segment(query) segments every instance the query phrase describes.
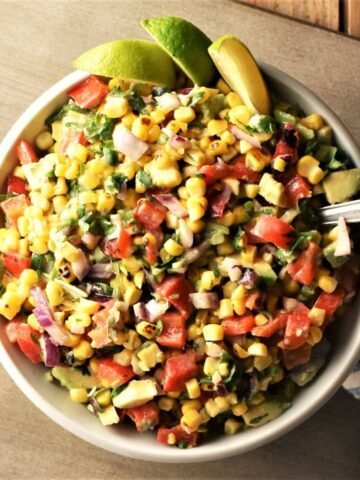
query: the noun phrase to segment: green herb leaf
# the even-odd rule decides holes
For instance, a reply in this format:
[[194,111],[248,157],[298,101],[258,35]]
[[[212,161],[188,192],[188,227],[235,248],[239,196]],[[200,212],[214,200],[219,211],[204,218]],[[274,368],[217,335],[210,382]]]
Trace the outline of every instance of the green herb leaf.
[[100,114],[96,114],[91,116],[89,122],[85,128],[85,135],[87,139],[91,144],[98,140],[103,142],[104,141],[111,139],[112,132],[114,128],[115,123],[114,119],[110,119],[105,115]]
[[56,112],[48,117],[45,122],[45,124],[49,127],[56,121],[62,120],[69,111],[73,111],[78,113],[87,114],[91,111],[90,110],[84,109],[79,106],[74,102],[70,100],[70,102],[66,104],[62,107]]
[[153,184],[151,176],[144,170],[140,170],[136,175],[136,181],[140,183],[142,185],[147,189],[152,187]]
[[224,242],[225,240],[225,235],[229,235],[230,231],[229,228],[223,225],[213,222],[209,222],[205,234],[206,239],[210,240],[211,245],[218,245]]
[[107,177],[104,183],[104,189],[106,193],[108,193],[115,194],[119,192],[124,184],[128,181],[127,177],[119,173],[116,173],[112,175],[108,177]]
[[235,236],[232,241],[232,244],[236,250],[240,252],[243,251],[244,251],[244,247],[240,244],[242,243],[240,242],[244,234],[243,228],[239,227],[237,232],[235,235]]

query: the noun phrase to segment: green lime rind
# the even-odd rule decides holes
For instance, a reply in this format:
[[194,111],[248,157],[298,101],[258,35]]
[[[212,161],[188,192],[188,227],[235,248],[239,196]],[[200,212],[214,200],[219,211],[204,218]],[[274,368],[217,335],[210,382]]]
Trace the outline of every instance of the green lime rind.
[[238,93],[246,105],[258,112],[262,114],[268,114],[270,110],[270,98],[265,81],[257,64],[253,56],[247,46],[236,37],[231,35],[224,35],[212,43],[208,50],[211,57],[218,70],[231,89]]
[[175,72],[175,66],[172,60],[161,47],[154,42],[146,40],[137,40],[123,39],[106,43],[89,50],[77,58],[73,63],[74,67],[92,74],[115,78],[119,78],[132,81],[148,83],[156,85],[162,85],[171,88],[175,86],[176,77]]
[[164,49],[171,57],[180,68],[190,79],[195,84],[204,86],[209,85],[216,76],[217,72],[208,52],[208,48],[211,44],[211,40],[197,27],[191,23],[181,18],[169,16],[147,19],[142,19],[141,24],[150,34]]

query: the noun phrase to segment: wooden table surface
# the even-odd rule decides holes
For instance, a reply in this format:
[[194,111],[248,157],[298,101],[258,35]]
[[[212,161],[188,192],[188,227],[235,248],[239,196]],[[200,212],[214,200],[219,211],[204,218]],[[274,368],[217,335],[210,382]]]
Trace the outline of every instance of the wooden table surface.
[[[356,138],[360,137],[359,109],[360,105],[360,45],[358,41],[247,7],[228,0],[139,1],[135,0],[80,1],[58,0],[0,0],[0,139],[5,134],[13,122],[36,97],[56,81],[71,71],[71,61],[88,48],[121,37],[147,37],[138,24],[141,17],[171,14],[185,17],[195,22],[212,37],[231,32],[240,36],[249,46],[257,57],[272,63],[295,77],[316,92],[342,119]],[[337,479],[351,480],[360,478],[360,404],[340,390],[319,412],[297,429],[271,444],[249,453],[227,460],[195,465],[163,465],[127,459],[96,448],[78,439],[55,424],[32,405],[17,388],[0,365],[1,402],[0,407],[0,480],[99,479],[204,479],[290,479],[294,480]]]

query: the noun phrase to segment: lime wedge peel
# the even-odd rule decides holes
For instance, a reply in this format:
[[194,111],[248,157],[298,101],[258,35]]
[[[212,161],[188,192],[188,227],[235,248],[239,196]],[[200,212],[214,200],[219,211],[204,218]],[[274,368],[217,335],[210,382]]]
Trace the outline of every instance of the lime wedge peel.
[[210,84],[217,74],[216,70],[210,57],[208,52],[208,48],[211,44],[211,40],[197,27],[188,21],[181,18],[169,16],[147,19],[142,19],[141,24],[171,57],[180,68],[190,79],[195,84],[201,86],[205,86]]
[[154,42],[146,40],[136,40],[124,39],[110,42],[100,45],[86,52],[77,58],[73,63],[74,67],[92,74],[115,78],[120,78],[136,82],[141,82],[165,86],[171,88],[175,86],[176,77],[174,64],[168,54],[158,45]]
[[218,70],[231,89],[238,93],[246,105],[261,114],[268,114],[270,109],[270,97],[264,79],[254,58],[246,45],[241,42],[237,37],[229,35],[225,35],[216,40],[209,48],[209,53]]

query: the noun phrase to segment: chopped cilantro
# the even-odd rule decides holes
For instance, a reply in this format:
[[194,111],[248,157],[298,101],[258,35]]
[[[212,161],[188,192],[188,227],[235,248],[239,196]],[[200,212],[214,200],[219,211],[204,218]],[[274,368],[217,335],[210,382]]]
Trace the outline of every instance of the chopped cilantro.
[[110,193],[114,194],[118,193],[121,189],[122,186],[128,181],[127,177],[119,173],[116,173],[112,175],[108,177],[107,177],[104,183],[104,189],[106,193]]
[[62,119],[69,111],[73,111],[79,113],[86,114],[90,112],[90,110],[84,109],[79,106],[75,103],[71,101],[69,103],[65,105],[56,112],[48,117],[45,122],[46,125],[50,127],[52,123],[53,123]]
[[244,247],[240,244],[242,243],[240,242],[244,234],[243,228],[239,227],[237,233],[236,232],[234,239],[233,237],[232,243],[234,247],[237,251],[244,251]]
[[109,165],[114,166],[118,165],[119,161],[118,155],[116,151],[113,149],[106,147],[104,147],[103,150],[103,154],[105,159]]
[[114,120],[109,118],[105,115],[100,114],[96,114],[91,116],[89,122],[85,128],[85,134],[87,139],[91,144],[98,140],[105,141],[111,139],[111,135],[115,124]]
[[147,189],[147,188],[151,188],[153,184],[151,176],[146,171],[142,170],[140,170],[136,175],[136,182],[140,183],[142,185]]

